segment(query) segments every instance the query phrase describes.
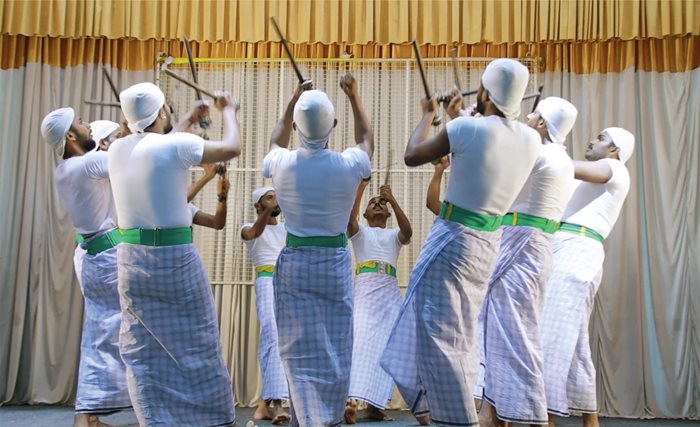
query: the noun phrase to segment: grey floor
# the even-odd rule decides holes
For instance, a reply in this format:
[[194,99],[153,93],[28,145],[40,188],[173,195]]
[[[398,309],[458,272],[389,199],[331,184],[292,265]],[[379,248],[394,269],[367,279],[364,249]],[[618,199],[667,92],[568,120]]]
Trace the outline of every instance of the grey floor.
[[[0,427],[72,427],[73,407],[49,406],[6,406],[0,408]],[[652,420],[638,420],[601,418],[601,426],[606,427],[663,427],[700,426],[700,421]],[[356,426],[392,427],[417,426],[415,419],[407,411],[388,411],[396,420],[392,422],[359,422]],[[138,426],[134,413],[129,411],[104,417],[103,422],[121,427],[128,427]],[[247,421],[251,419],[253,412],[252,408],[237,408],[237,414],[240,427],[245,427]],[[580,418],[573,417],[568,419],[559,419],[558,426],[565,427],[581,426]],[[255,422],[258,427],[272,426],[270,422]]]

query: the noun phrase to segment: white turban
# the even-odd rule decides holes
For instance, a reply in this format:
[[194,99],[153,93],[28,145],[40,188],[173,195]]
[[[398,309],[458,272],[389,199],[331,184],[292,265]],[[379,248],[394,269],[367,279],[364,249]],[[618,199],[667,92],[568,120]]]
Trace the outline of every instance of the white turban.
[[97,120],[90,123],[92,134],[92,139],[96,142],[96,146],[95,151],[99,146],[99,142],[104,139],[110,136],[112,133],[120,128],[119,124],[115,122],[107,120]]
[[294,109],[293,119],[301,141],[302,145],[308,149],[313,150],[323,149],[334,127],[335,113],[334,107],[326,93],[318,90],[310,90],[302,93],[297,102]]
[[487,66],[481,78],[481,82],[483,86],[489,93],[489,98],[508,119],[516,119],[520,114],[520,106],[527,87],[529,76],[528,69],[522,64],[515,60],[502,58],[491,61]]
[[567,101],[561,98],[552,96],[544,99],[538,103],[536,109],[540,114],[542,119],[544,119],[551,142],[563,144],[567,136],[572,129],[576,120],[578,112],[574,105]]
[[41,133],[46,142],[53,147],[56,153],[59,157],[63,157],[65,150],[66,141],[65,137],[73,122],[75,115],[74,110],[69,107],[54,110],[43,119],[41,126]]
[[274,191],[274,188],[269,186],[265,186],[257,189],[253,191],[252,195],[252,199],[254,204],[258,203],[263,196],[270,191]]
[[619,151],[618,155],[620,160],[624,163],[631,158],[634,150],[635,138],[632,133],[622,128],[616,127],[610,127],[603,130],[603,133],[607,133],[611,138],[615,146],[619,147]]
[[121,92],[119,97],[122,110],[128,122],[128,126],[131,131],[135,133],[141,133],[155,121],[161,109],[165,103],[165,98],[163,92],[156,85],[147,82],[134,85]]

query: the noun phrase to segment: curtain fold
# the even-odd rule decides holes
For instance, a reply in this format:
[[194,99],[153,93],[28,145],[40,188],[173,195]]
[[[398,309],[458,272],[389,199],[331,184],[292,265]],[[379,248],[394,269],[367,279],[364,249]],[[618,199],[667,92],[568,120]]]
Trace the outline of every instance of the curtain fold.
[[187,35],[190,39],[203,42],[235,41],[253,43],[278,39],[269,25],[269,18],[275,15],[289,40],[294,43],[403,44],[417,38],[423,44],[451,44],[506,43],[552,41],[595,41],[615,39],[660,38],[674,35],[699,34],[700,3],[694,0],[642,0],[638,1],[562,0],[541,1],[535,0],[402,0],[249,0],[225,1],[159,0],[148,1],[70,0],[16,0],[0,2],[0,21],[4,32],[12,35],[66,37],[71,38],[96,37],[171,40]]
[[[571,71],[579,74],[617,72],[632,67],[644,71],[667,72],[680,72],[700,67],[700,35],[689,35],[660,39],[650,39],[623,41],[615,40],[600,42],[547,42],[537,43],[454,45],[423,45],[420,50],[424,58],[449,58],[451,48],[457,47],[459,57],[507,57],[520,58],[541,57],[541,71]],[[113,40],[102,38],[67,39],[63,38],[13,36],[0,34],[0,69],[19,68],[28,63],[38,62],[58,67],[66,67],[92,63],[108,64],[119,69],[133,71],[153,70],[161,53],[181,58],[186,56],[181,40],[165,41],[151,40],[143,41],[128,39]],[[414,57],[411,44],[382,45],[374,43],[363,45],[331,44],[296,44],[291,47],[296,58],[331,59],[341,58],[346,53],[357,59],[398,59]],[[192,42],[192,49],[194,58],[240,58],[244,59],[287,58],[280,44],[275,42],[247,43],[243,42],[209,43]]]

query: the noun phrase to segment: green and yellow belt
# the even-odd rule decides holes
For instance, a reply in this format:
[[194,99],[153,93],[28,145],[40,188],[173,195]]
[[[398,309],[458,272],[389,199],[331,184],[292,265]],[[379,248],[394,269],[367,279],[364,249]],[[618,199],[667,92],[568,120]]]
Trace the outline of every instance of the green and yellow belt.
[[557,231],[560,224],[556,221],[532,215],[515,212],[506,214],[503,218],[503,222],[502,225],[507,226],[527,226],[539,229],[546,233],[552,234]]
[[390,264],[382,261],[369,261],[365,262],[356,264],[355,270],[355,274],[358,275],[364,273],[381,273],[396,277],[396,268]]
[[503,220],[503,216],[495,216],[483,215],[475,213],[459,207],[448,202],[443,201],[439,215],[440,218],[458,223],[476,230],[483,231],[495,231],[499,229]]
[[569,223],[561,222],[558,231],[560,231],[579,235],[587,237],[597,241],[603,244],[604,237],[595,231],[587,227]]
[[304,237],[296,236],[288,232],[286,242],[286,246],[291,248],[308,247],[322,247],[339,248],[347,246],[347,237],[345,233],[334,236],[326,236]]
[[148,246],[171,246],[189,244],[193,243],[192,234],[192,227],[180,227],[182,228],[145,229],[141,228],[125,229],[119,229],[121,242],[125,243]]
[[263,265],[255,267],[256,277],[256,278],[263,277],[272,277],[274,273],[274,265]]

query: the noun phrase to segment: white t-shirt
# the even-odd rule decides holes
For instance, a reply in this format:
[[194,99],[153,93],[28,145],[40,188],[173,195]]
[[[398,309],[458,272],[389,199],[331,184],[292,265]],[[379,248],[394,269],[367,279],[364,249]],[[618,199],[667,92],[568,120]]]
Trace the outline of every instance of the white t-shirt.
[[356,190],[361,179],[369,177],[371,172],[371,164],[366,152],[357,147],[348,148],[342,153],[332,151],[327,149],[312,151],[302,147],[296,150],[277,148],[269,152],[263,160],[263,177],[272,179],[278,202],[285,216],[285,222],[288,232],[299,237],[326,236],[334,236],[345,233]]
[[447,186],[445,200],[461,208],[483,215],[503,215],[508,212],[530,173],[539,154],[542,139],[535,130],[519,122],[492,115],[484,117],[460,117],[447,123],[446,127],[451,153],[451,170]]
[[560,220],[573,191],[574,183],[574,167],[571,159],[562,145],[550,143],[541,146],[540,154],[531,173],[513,205],[511,211],[532,215],[556,221]]
[[188,203],[187,208],[193,220],[195,216],[200,210],[200,208],[192,203]]
[[110,178],[119,220],[119,227],[124,229],[137,228],[165,228],[188,227],[192,225],[192,215],[188,209],[187,190],[190,167],[201,163],[204,145],[204,140],[198,136],[187,133],[176,133],[165,135],[153,133],[131,134],[116,141],[109,147],[109,166]]
[[600,160],[608,163],[612,170],[612,176],[608,182],[604,184],[593,183],[576,180],[573,194],[563,214],[562,221],[587,227],[595,231],[605,238],[608,236],[618,217],[630,187],[630,179],[628,170],[620,160],[607,158]]
[[[243,240],[246,246],[250,257],[255,267],[266,265],[275,265],[279,254],[286,243],[286,234],[285,223],[278,222],[276,225],[266,225],[264,231],[258,238],[250,240]],[[253,227],[253,222],[242,225],[241,229],[248,227]]]
[[399,228],[387,228],[371,227],[363,225],[359,225],[359,229],[357,233],[350,238],[354,251],[356,264],[369,261],[382,261],[390,264],[396,268],[400,251],[402,245],[398,238]]
[[61,161],[54,171],[54,178],[58,194],[68,212],[70,218],[77,233],[87,235],[117,227],[117,215],[110,185],[108,169],[108,157],[106,152],[95,151]]

